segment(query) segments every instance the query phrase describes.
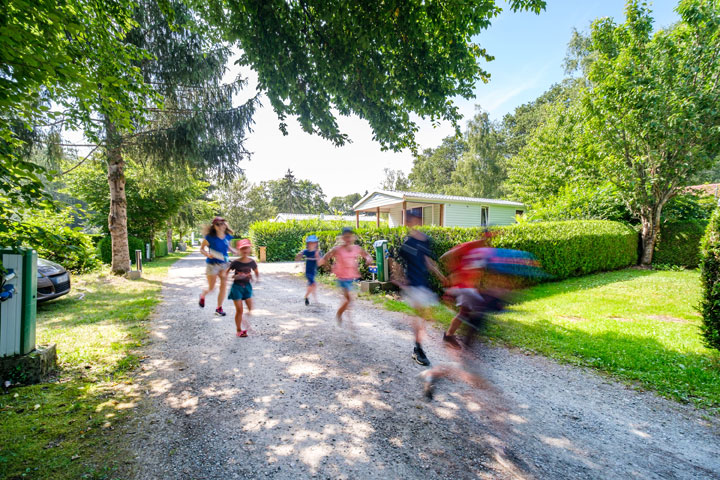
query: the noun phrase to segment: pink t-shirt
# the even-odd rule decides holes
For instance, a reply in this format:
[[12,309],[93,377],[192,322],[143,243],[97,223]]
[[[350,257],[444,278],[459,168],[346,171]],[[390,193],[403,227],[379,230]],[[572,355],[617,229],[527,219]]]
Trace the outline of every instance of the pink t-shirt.
[[334,255],[335,261],[333,268],[333,272],[338,279],[347,280],[354,280],[360,278],[360,275],[358,267],[358,257],[360,257],[363,249],[357,245],[351,245],[350,248],[343,246],[337,248]]

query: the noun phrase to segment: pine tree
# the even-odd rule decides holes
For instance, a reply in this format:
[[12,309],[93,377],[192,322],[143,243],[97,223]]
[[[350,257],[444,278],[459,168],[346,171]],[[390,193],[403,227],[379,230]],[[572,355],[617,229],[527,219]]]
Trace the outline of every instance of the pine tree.
[[[127,241],[127,205],[124,187],[125,179],[126,155],[171,171],[177,166],[189,166],[201,174],[218,178],[233,176],[240,171],[239,162],[249,154],[243,145],[244,137],[250,126],[257,101],[255,97],[237,107],[233,107],[231,97],[246,84],[239,77],[231,84],[220,84],[231,50],[181,2],[160,3],[153,0],[140,1],[135,12],[137,27],[129,33],[127,40],[138,49],[147,52],[146,58],[135,65],[151,88],[143,102],[147,106],[133,118],[131,124],[119,124],[112,121],[113,95],[117,94],[115,86],[99,91],[107,108],[100,111],[103,118],[103,145],[111,197],[108,224],[112,240],[112,272],[121,275],[130,269]],[[122,84],[123,72],[115,72],[118,84]]]

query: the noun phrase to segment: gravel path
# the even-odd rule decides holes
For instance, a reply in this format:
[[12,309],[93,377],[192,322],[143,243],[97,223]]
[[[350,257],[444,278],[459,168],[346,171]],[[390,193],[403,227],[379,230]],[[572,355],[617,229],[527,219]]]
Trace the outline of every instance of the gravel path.
[[[384,311],[367,302],[357,302],[353,313],[354,333],[334,326],[334,311],[339,301],[337,292],[321,286],[320,305],[303,306],[304,282],[296,264],[260,264],[262,282],[256,285],[255,331],[247,338],[235,338],[232,302],[226,302],[228,318],[213,317],[213,308],[199,309],[196,303],[204,272],[203,258],[194,254],[174,264],[164,285],[164,301],[157,310],[152,329],[153,338],[139,383],[147,393],[142,412],[132,427],[138,466],[134,474],[139,479],[334,478],[496,478],[585,479],[720,478],[720,422],[702,419],[701,413],[645,392],[637,392],[591,372],[498,347],[478,346],[478,362],[488,381],[488,388],[474,389],[462,384],[440,383],[434,402],[421,399],[420,367],[411,360],[412,334],[402,314]],[[435,364],[447,361],[438,330],[431,329],[426,351]],[[208,307],[214,306],[214,297],[208,296]]]

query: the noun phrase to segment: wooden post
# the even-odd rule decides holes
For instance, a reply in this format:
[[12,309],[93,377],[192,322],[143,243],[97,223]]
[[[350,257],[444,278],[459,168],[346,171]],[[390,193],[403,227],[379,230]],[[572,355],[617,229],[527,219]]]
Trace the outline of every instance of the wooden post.
[[380,207],[377,207],[376,210],[376,224],[377,228],[380,228]]
[[404,201],[402,203],[402,226],[407,226],[407,216],[406,212],[407,208],[407,203],[408,202]]
[[440,204],[439,223],[440,224],[439,226],[443,227],[444,225],[444,204]]
[[260,246],[259,249],[259,261],[262,262],[266,262],[266,246]]
[[360,212],[358,211],[356,211],[356,228],[360,229],[359,228],[360,226],[360,222],[359,218]]

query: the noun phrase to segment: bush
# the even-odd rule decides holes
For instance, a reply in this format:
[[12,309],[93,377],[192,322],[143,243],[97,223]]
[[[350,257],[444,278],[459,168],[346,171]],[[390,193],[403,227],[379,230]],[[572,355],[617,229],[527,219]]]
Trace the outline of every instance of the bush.
[[[112,250],[111,237],[108,235],[103,238],[98,244],[98,252],[103,263],[107,264],[111,264],[112,258]],[[130,236],[128,237],[129,249],[129,253],[132,264],[135,260],[135,250],[141,250],[144,261],[147,261],[146,255],[145,242],[139,238]]]
[[653,264],[677,265],[687,267],[697,267],[700,262],[700,244],[704,234],[707,222],[696,220],[682,222],[666,223],[661,226],[660,236],[653,255]]
[[[37,251],[39,257],[58,263],[73,273],[83,273],[97,268],[100,264],[95,247],[90,236],[77,228],[70,228],[72,208],[68,208],[58,212],[49,210],[30,212],[22,220],[20,230],[0,233],[0,245],[17,245],[32,248]],[[23,239],[17,243],[17,238]]]
[[720,209],[716,209],[711,218],[701,244],[701,272],[702,292],[701,311],[703,319],[701,329],[706,345],[720,351]]
[[155,257],[163,257],[168,255],[167,241],[165,239],[161,240],[156,239],[154,242],[154,253]]
[[[492,245],[499,248],[507,248],[528,251],[536,256],[545,271],[557,280],[580,275],[626,267],[637,263],[638,234],[634,229],[622,223],[602,220],[570,221],[525,223],[493,228],[499,234],[493,238]],[[455,245],[480,238],[484,229],[475,228],[420,227],[431,239],[434,256],[439,257]],[[397,259],[397,251],[408,232],[404,226],[396,228],[362,229],[357,231],[358,243],[374,256],[373,245],[375,240],[386,238],[390,255]],[[319,237],[321,249],[325,252],[334,245],[339,232],[335,231],[311,232]]]
[[[333,221],[308,220],[281,222],[262,221],[254,223],[250,226],[249,235],[254,247],[266,246],[267,261],[291,261],[304,245],[304,238],[310,232],[316,231],[339,230],[345,226],[354,226],[354,222]],[[373,222],[361,222],[368,225]]]

